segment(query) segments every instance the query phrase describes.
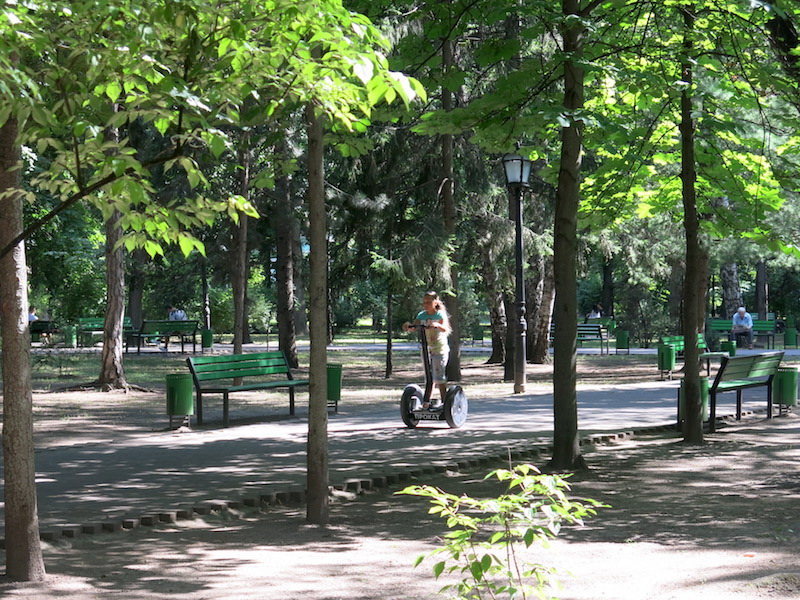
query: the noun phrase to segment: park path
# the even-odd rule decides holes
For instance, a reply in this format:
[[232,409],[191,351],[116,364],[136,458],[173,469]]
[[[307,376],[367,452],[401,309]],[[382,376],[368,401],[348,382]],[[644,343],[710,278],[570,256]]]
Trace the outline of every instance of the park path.
[[[44,449],[36,453],[37,482],[40,529],[50,535],[81,531],[83,526],[105,522],[111,524],[213,502],[228,502],[275,492],[290,492],[304,489],[307,421],[305,415],[221,428],[213,411],[208,413],[209,426],[182,432],[162,431],[121,436],[116,440]],[[340,412],[329,418],[329,440],[331,484],[342,484],[348,480],[368,479],[431,464],[453,464],[459,461],[506,454],[509,448],[551,443],[553,395],[546,393],[530,393],[503,399],[471,398],[469,418],[462,429],[452,430],[443,423],[421,423],[417,429],[406,429],[395,408],[341,405]],[[582,387],[578,391],[580,435],[609,434],[674,424],[678,381]],[[766,408],[765,392],[756,388],[745,395],[745,411]],[[719,415],[732,413],[734,395],[720,404]]]

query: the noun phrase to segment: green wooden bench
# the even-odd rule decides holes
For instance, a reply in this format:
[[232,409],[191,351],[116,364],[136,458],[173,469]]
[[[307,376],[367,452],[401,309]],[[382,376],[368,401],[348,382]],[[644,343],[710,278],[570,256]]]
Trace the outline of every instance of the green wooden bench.
[[[78,344],[82,346],[88,346],[95,344],[95,338],[102,338],[103,334],[105,317],[83,317],[78,319],[77,328],[77,336]],[[124,317],[123,322],[123,331],[126,332],[133,330],[132,322],[130,317]]]
[[272,351],[255,353],[188,357],[187,363],[193,377],[196,395],[197,423],[203,424],[202,401],[204,394],[223,394],[223,426],[227,428],[229,421],[229,395],[236,392],[285,388],[289,390],[289,415],[295,415],[295,388],[308,385],[308,380],[294,379],[283,351]]
[[[775,349],[775,337],[784,334],[778,333],[776,327],[778,323],[774,320],[763,320],[753,319],[753,334],[754,342],[765,337],[767,349]],[[722,335],[727,335],[727,339],[735,342],[736,336],[732,334],[732,319],[725,319],[713,318],[708,320],[706,330],[719,332]]]
[[[577,344],[582,347],[583,343],[588,342],[599,342],[600,350],[600,354],[610,354],[610,340],[608,328],[599,323],[577,323]],[[550,342],[553,342],[555,330],[555,324],[553,323],[550,328]]]
[[[659,345],[664,346],[669,346],[675,349],[676,356],[683,354],[685,351],[685,340],[684,336],[664,336],[659,339]],[[701,360],[705,360],[707,373],[710,377],[710,362],[712,358],[720,358],[727,355],[727,353],[721,352],[701,352],[699,356]],[[697,347],[701,350],[707,350],[707,345],[703,333],[698,333]],[[664,375],[668,373],[669,379],[672,379],[672,368],[663,369],[660,364],[659,368],[660,378],[663,380]]]
[[715,432],[717,395],[724,392],[736,391],[736,419],[740,421],[742,410],[742,390],[754,387],[767,386],[767,418],[772,418],[772,381],[783,358],[784,352],[774,352],[744,355],[731,357],[723,357],[721,365],[713,383],[709,388],[709,431]]
[[616,327],[616,323],[614,317],[587,317],[585,321],[586,324],[599,324],[603,326],[607,329],[610,334],[614,334]]
[[178,338],[181,345],[181,352],[185,353],[185,343],[191,339],[193,353],[197,352],[197,334],[199,330],[199,322],[195,320],[180,321],[176,320],[144,320],[139,330],[131,331],[126,334],[125,352],[128,352],[130,346],[135,342],[138,355],[141,351],[142,344],[151,341],[163,341],[167,352],[169,348],[169,342],[172,337]]

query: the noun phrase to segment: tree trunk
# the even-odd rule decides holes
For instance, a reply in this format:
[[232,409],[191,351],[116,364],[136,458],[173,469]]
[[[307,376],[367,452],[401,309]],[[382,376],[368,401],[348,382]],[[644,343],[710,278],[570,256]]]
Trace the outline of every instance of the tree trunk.
[[285,354],[291,367],[298,367],[298,359],[296,341],[294,311],[295,307],[293,246],[292,233],[294,229],[292,222],[294,221],[290,180],[287,175],[277,180],[276,193],[277,200],[273,214],[274,227],[276,239],[276,295],[279,347]]
[[[113,389],[124,389],[128,387],[124,372],[122,359],[123,343],[123,324],[125,304],[124,251],[118,243],[122,238],[123,232],[119,222],[122,214],[115,210],[105,222],[105,238],[106,304],[102,353],[101,358],[101,370],[97,383],[104,392]],[[118,141],[119,135],[116,128],[107,128],[105,136],[109,141]],[[119,108],[114,104],[114,112]]]
[[554,281],[553,260],[551,256],[540,256],[539,261],[542,274],[539,284],[541,291],[537,294],[539,298],[539,305],[534,310],[530,327],[532,341],[529,361],[535,364],[547,364],[550,360],[549,349],[550,345],[550,330],[551,320],[554,304]]
[[307,521],[322,525],[327,524],[329,517],[329,469],[327,420],[327,352],[326,348],[328,312],[327,303],[327,218],[325,205],[323,160],[324,154],[322,118],[315,115],[313,106],[308,105],[306,109],[308,128],[308,191],[310,271],[309,299],[310,369],[308,442],[307,463]]
[[700,362],[697,341],[699,330],[698,325],[702,320],[700,313],[704,304],[704,295],[700,289],[706,282],[702,280],[702,264],[704,252],[701,246],[699,232],[699,220],[696,198],[696,168],[691,88],[693,76],[692,61],[693,49],[692,34],[694,27],[693,5],[681,8],[684,26],[684,35],[682,65],[682,80],[687,84],[681,95],[681,121],[679,126],[681,137],[681,175],[686,251],[686,264],[684,294],[684,323],[683,334],[685,338],[684,364],[684,397],[685,405],[684,442],[692,444],[703,444],[702,409],[700,387]]
[[[3,419],[2,443],[3,447],[6,574],[11,579],[21,581],[42,581],[45,577],[45,568],[40,544],[35,479],[35,460],[33,435],[32,389],[30,359],[30,336],[28,325],[27,269],[24,244],[20,242],[0,259],[0,333],[2,337]],[[17,141],[18,128],[16,120],[10,118],[0,129],[0,248],[4,248],[23,231],[22,197],[18,194],[3,192],[19,189],[19,173],[20,151]]]
[[[242,352],[245,337],[247,284],[248,238],[248,217],[242,213],[239,217],[239,222],[235,230],[234,241],[235,254],[234,271],[232,275],[232,282],[234,306],[234,322],[233,353],[238,354]],[[249,135],[244,133],[240,142],[239,157],[240,173],[239,192],[246,200],[249,196],[249,178],[250,160]]]
[[293,272],[295,303],[294,315],[295,323],[295,334],[300,336],[309,334],[308,323],[308,316],[306,306],[306,290],[305,281],[303,249],[301,236],[302,232],[302,227],[299,219],[293,219],[292,237],[293,251]]
[[[563,127],[554,230],[554,272],[555,288],[554,321],[555,325],[553,386],[554,394],[554,441],[553,456],[547,468],[556,471],[571,471],[587,468],[579,447],[576,383],[577,305],[577,216],[580,188],[580,173],[582,161],[582,123],[573,119],[567,127]],[[583,28],[579,0],[562,0],[563,15],[573,18],[563,30],[564,53],[567,58],[564,63],[564,108],[568,115],[583,107],[583,85],[584,73],[581,64]]]
[[737,263],[723,264],[720,268],[720,282],[722,293],[722,318],[731,318],[738,308],[744,304],[739,281]]
[[491,343],[491,354],[486,364],[501,364],[505,363],[506,350],[505,345],[507,324],[505,308],[503,302],[503,295],[499,283],[498,270],[490,247],[484,247],[482,254],[482,270],[486,291],[486,300],[489,312]]
[[130,264],[131,264],[128,289],[127,314],[131,319],[132,326],[136,329],[140,327],[144,318],[143,311],[143,298],[145,282],[146,278],[144,268],[147,254],[143,249],[137,248],[132,252]]
[[614,301],[615,297],[614,292],[614,280],[613,259],[607,259],[603,265],[603,280],[601,297],[602,297],[603,316],[614,318]]
[[[449,344],[449,358],[446,370],[448,381],[461,381],[461,354],[460,315],[458,291],[459,274],[457,257],[451,256],[451,264],[450,273],[452,297],[447,300],[447,308],[450,318],[451,333],[448,340]],[[453,135],[445,134],[441,137],[442,157],[442,178],[441,191],[443,215],[445,231],[451,241],[455,241],[457,224],[457,218],[454,191],[453,161],[454,143]],[[448,73],[453,63],[453,53],[452,42],[448,39],[444,39],[442,44],[443,64],[444,72]],[[453,94],[446,86],[442,86],[442,106],[445,113],[453,110]]]
[[123,366],[123,324],[125,304],[124,251],[122,247],[116,247],[123,234],[119,221],[122,215],[117,211],[114,212],[105,223],[106,241],[105,251],[106,273],[106,305],[101,366],[101,370],[97,383],[104,392],[113,389],[124,389],[128,387]]
[[387,330],[386,343],[385,372],[385,379],[391,378],[393,371],[393,341],[392,337],[393,329],[393,292],[391,282],[388,285],[386,311]]
[[207,272],[208,260],[206,256],[201,256],[200,260],[201,270],[201,288],[203,312],[202,318],[204,328],[208,329],[212,329],[209,287],[208,274]]
[[755,307],[759,319],[765,320],[769,311],[767,266],[764,260],[760,260],[756,265]]

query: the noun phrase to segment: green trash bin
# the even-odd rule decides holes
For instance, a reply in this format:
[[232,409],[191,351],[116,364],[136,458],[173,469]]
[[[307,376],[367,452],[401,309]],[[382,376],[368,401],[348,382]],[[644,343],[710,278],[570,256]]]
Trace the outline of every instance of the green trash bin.
[[736,340],[728,341],[721,342],[720,346],[723,352],[728,352],[729,356],[732,357],[736,355]]
[[793,327],[787,327],[784,334],[784,347],[792,346],[797,347],[797,330]]
[[618,355],[620,350],[625,350],[628,354],[630,353],[629,338],[629,331],[625,330],[616,330],[615,347]]
[[334,412],[338,412],[338,404],[341,398],[342,380],[342,364],[327,364],[327,404],[329,409],[333,408]]
[[[709,379],[705,377],[700,377],[700,388],[702,408],[702,419],[705,423],[709,418]],[[685,391],[684,393],[685,380],[681,380],[679,392],[679,408],[678,413],[680,422],[685,419]]]
[[772,382],[773,401],[782,406],[796,406],[798,395],[798,371],[797,367],[778,367],[776,374]]
[[658,368],[661,374],[663,380],[663,373],[668,373],[671,379],[672,370],[674,372],[676,364],[676,351],[674,346],[670,345],[660,344],[657,349]]
[[193,382],[191,374],[187,373],[176,373],[166,375],[166,408],[170,421],[171,427],[173,416],[183,416],[187,417],[194,414],[193,395]]
[[201,329],[201,348],[204,349],[208,348],[209,349],[213,349],[213,333],[214,333],[212,329]]
[[77,331],[76,327],[72,326],[66,326],[62,328],[64,336],[64,343],[66,347],[73,348],[77,347]]

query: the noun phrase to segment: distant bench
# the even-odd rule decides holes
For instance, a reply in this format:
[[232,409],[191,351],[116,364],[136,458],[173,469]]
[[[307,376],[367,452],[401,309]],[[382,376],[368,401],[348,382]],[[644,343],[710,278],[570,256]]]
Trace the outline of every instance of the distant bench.
[[[295,387],[308,386],[309,380],[294,379],[283,351],[272,351],[255,353],[218,355],[187,358],[187,363],[193,377],[196,395],[197,423],[203,424],[202,401],[204,394],[223,394],[223,426],[227,428],[229,421],[229,395],[236,392],[285,388],[289,390],[289,415],[295,415]],[[233,384],[236,378],[244,378],[248,380],[239,384]]]
[[[768,349],[775,349],[775,338],[777,334],[777,322],[773,320],[761,320],[753,319],[753,334],[754,342],[762,338],[766,338],[766,345]],[[731,319],[725,319],[713,318],[708,320],[707,327],[708,331],[715,331],[727,336],[730,341],[736,341],[736,335],[731,336],[733,327]]]
[[145,320],[138,330],[126,332],[125,351],[128,352],[130,346],[135,342],[137,350],[137,354],[141,352],[142,343],[154,340],[163,340],[167,352],[170,338],[175,337],[179,339],[181,346],[181,352],[185,353],[185,343],[191,340],[193,353],[197,352],[197,333],[199,329],[199,322],[195,320]]
[[781,351],[766,353],[754,354],[722,358],[722,363],[713,383],[709,388],[709,432],[715,432],[717,395],[724,392],[736,391],[736,419],[740,421],[742,412],[742,390],[754,387],[767,386],[767,418],[772,418],[773,403],[772,394],[772,382],[785,353]]
[[[93,345],[96,337],[102,338],[104,327],[105,317],[84,317],[78,319],[77,330],[77,336],[78,344],[82,346]],[[123,331],[126,332],[133,329],[132,322],[130,317],[124,317],[123,322]]]
[[37,342],[43,339],[48,342],[53,333],[58,333],[59,331],[57,324],[55,322],[47,320],[36,320],[29,323],[29,328],[32,341]]
[[[600,354],[610,354],[610,341],[608,327],[598,323],[577,323],[577,343],[582,346],[583,342],[599,342],[600,350]],[[555,324],[553,323],[550,328],[550,342],[553,342],[555,330]]]

